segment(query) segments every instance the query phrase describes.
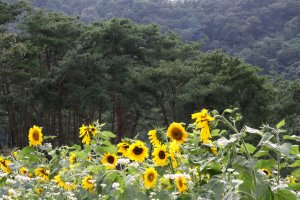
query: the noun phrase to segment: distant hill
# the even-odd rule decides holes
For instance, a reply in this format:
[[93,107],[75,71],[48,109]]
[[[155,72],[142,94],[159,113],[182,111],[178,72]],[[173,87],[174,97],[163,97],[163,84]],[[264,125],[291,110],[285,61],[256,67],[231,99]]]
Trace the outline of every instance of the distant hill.
[[211,50],[219,48],[230,54],[239,56],[244,58],[247,62],[263,68],[263,73],[278,72],[290,79],[299,78],[300,74],[300,0],[195,0],[177,1],[155,0],[26,0],[34,6],[40,8],[55,11],[62,11],[70,15],[78,15],[85,22],[89,22],[116,17],[129,18],[138,23],[153,23],[158,24],[162,27],[162,31],[172,30],[180,34],[183,39],[189,41],[202,41],[203,50]]

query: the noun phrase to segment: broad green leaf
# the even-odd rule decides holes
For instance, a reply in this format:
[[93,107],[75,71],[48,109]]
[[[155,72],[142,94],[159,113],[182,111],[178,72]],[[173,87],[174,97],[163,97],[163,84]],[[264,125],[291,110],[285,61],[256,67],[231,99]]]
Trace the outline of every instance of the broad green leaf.
[[285,119],[284,119],[281,121],[277,124],[276,125],[277,130],[278,129],[285,125]]
[[274,200],[297,200],[297,198],[294,193],[293,194],[290,190],[284,189],[280,189],[282,190],[278,190],[275,192],[275,196]]
[[117,153],[117,147],[113,145],[108,145],[110,146],[99,146],[95,149],[100,153]]
[[270,133],[265,133],[259,143],[258,146],[260,146],[267,141],[269,141],[272,137],[273,139],[274,135]]
[[298,160],[288,166],[289,167],[300,167],[300,160]]
[[292,145],[291,147],[290,154],[295,155],[300,154],[299,149],[299,145]]
[[256,129],[246,126],[244,126],[245,131],[249,133],[256,134],[262,136],[263,136],[263,134],[260,130]]
[[298,179],[300,179],[300,168],[298,168],[294,170],[291,174],[293,176],[297,178]]
[[104,131],[100,133],[100,134],[110,138],[114,138],[117,136],[115,134],[109,131]]
[[226,109],[224,110],[222,115],[224,115],[226,113],[232,113],[233,111],[233,109]]
[[294,190],[300,191],[300,183],[290,183],[288,184],[289,188],[290,188]]
[[254,156],[257,158],[268,155],[269,154],[268,150],[259,150]]
[[81,150],[81,146],[76,144],[75,144],[71,146],[77,150],[77,151]]
[[[249,153],[252,154],[256,149],[252,144],[246,143],[245,144],[245,145]],[[246,153],[246,151],[243,144],[242,146],[241,144],[241,149],[240,149],[242,153]]]
[[0,188],[4,186],[6,183],[7,178],[5,177],[4,177],[0,179]]
[[300,136],[292,135],[293,136],[287,135],[283,136],[283,139],[288,140],[292,140],[300,142]]
[[285,143],[280,146],[280,150],[282,154],[288,157],[290,154],[291,144],[289,143]]
[[256,164],[256,169],[269,168],[270,168],[276,165],[276,161],[274,160],[258,160]]
[[211,136],[213,137],[221,135],[218,133],[220,133],[220,129],[213,129],[211,132]]

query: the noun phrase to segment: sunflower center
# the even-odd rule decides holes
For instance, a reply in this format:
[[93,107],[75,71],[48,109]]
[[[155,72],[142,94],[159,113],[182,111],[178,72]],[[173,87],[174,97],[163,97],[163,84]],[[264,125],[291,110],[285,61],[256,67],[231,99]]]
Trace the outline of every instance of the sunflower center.
[[113,164],[114,162],[114,157],[112,156],[108,156],[107,159],[108,163]]
[[261,170],[267,175],[269,175],[269,171],[267,170]]
[[158,154],[160,159],[165,159],[166,155],[164,151],[160,151],[159,154]]
[[178,184],[180,188],[183,187],[182,179],[179,179],[178,182]]
[[4,162],[6,161],[0,161],[1,164],[5,167],[7,167],[6,163]]
[[32,136],[35,141],[38,141],[39,139],[39,133],[36,131],[34,131]]
[[133,151],[135,155],[139,155],[143,153],[143,148],[137,147],[136,146],[133,150]]
[[151,172],[148,176],[149,183],[150,181],[151,183],[154,179],[154,174],[152,173]]
[[180,130],[176,129],[175,128],[172,132],[172,134],[173,138],[177,140],[181,140],[183,136],[182,132]]

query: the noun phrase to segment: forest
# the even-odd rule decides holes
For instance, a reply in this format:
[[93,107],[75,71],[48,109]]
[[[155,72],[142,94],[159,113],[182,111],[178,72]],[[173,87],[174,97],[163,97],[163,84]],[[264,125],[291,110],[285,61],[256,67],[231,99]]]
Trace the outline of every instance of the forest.
[[113,132],[117,132],[119,140],[124,136],[132,137],[145,128],[167,126],[174,121],[189,122],[190,114],[201,107],[220,110],[228,108],[239,108],[245,122],[258,126],[264,123],[274,123],[282,119],[286,119],[291,134],[299,130],[300,111],[299,104],[300,94],[299,79],[289,80],[274,74],[262,75],[260,69],[237,57],[229,55],[221,50],[207,51],[200,50],[201,43],[194,41],[183,41],[176,32],[167,31],[155,24],[139,24],[124,18],[116,18],[84,24],[79,17],[60,13],[35,9],[25,2],[10,4],[1,2],[1,58],[0,62],[1,92],[1,115],[0,122],[4,144],[22,146],[27,144],[27,129],[34,124],[43,124],[46,135],[59,134],[58,144],[78,142],[77,131],[81,124],[98,120],[107,124]]
[[171,30],[176,32],[184,41],[197,41],[201,43],[201,48],[205,51],[217,49],[221,49],[230,55],[234,55],[243,58],[246,62],[264,69],[261,73],[279,73],[287,78],[292,79],[299,78],[300,66],[299,60],[300,54],[300,38],[299,34],[300,30],[300,18],[299,16],[300,4],[299,0],[185,0],[181,1],[159,0],[115,0],[111,1],[103,0],[26,0],[36,7],[53,11],[58,11],[63,12],[69,15],[75,15],[79,17],[81,21],[88,23],[104,19],[110,19],[114,17],[124,18],[128,18],[137,23],[146,24],[152,23],[157,24],[161,27],[161,31],[164,32]]

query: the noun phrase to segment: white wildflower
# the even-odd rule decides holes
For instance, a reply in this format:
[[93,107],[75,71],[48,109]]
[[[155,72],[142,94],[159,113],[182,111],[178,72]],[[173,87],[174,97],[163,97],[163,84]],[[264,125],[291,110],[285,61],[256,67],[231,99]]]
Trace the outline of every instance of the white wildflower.
[[105,184],[104,183],[100,184],[101,187],[104,188],[108,185]]
[[112,185],[112,189],[113,188],[117,190],[121,189],[119,188],[120,184],[116,182],[115,181]]

